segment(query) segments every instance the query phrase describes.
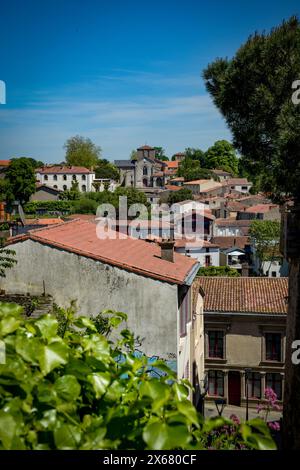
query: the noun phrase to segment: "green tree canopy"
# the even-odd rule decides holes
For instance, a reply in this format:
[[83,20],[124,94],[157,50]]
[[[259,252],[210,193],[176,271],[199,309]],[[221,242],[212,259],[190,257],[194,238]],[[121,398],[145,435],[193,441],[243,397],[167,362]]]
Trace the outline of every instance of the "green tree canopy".
[[165,154],[165,150],[161,147],[154,147],[155,151],[155,157],[160,160],[163,161],[169,161],[169,159]]
[[235,269],[228,266],[220,266],[216,267],[214,266],[211,266],[207,267],[201,267],[198,271],[198,276],[219,276],[234,277],[238,277],[240,276],[239,272]]
[[66,152],[66,161],[67,165],[82,166],[90,169],[98,164],[101,154],[101,148],[93,143],[91,139],[76,135],[76,136],[69,138],[64,145],[64,148]]
[[177,191],[173,191],[169,194],[168,201],[169,204],[172,204],[187,200],[189,200],[193,199],[193,195],[191,190],[187,188],[182,188]]
[[249,234],[256,252],[259,263],[259,271],[262,272],[262,263],[265,261],[271,261],[277,258],[279,254],[280,226],[280,221],[262,220],[255,220],[251,222],[249,230]]
[[105,159],[100,159],[102,160],[99,160],[96,167],[95,168],[95,172],[96,178],[113,179],[111,180],[118,181],[119,179],[119,171],[116,166],[112,163]]
[[213,179],[218,180],[218,177],[212,173],[209,169],[201,168],[198,160],[194,160],[190,158],[185,158],[181,163],[178,168],[177,172],[177,176],[184,177],[185,181],[191,181],[199,179]]
[[225,140],[219,140],[214,143],[214,145],[208,148],[204,155],[204,167],[212,169],[221,169],[229,172],[234,175],[238,174],[238,163],[239,161],[234,148],[232,144]]
[[5,174],[5,180],[7,184],[6,193],[6,197],[9,202],[16,200],[20,201],[20,203],[26,203],[29,199],[31,195],[35,192],[36,186],[36,178],[34,168],[31,159],[24,157],[19,158],[13,158]]
[[300,200],[300,106],[293,103],[292,98],[292,83],[300,77],[300,27],[299,20],[295,17],[291,17],[288,21],[284,21],[281,25],[273,29],[268,33],[255,33],[243,44],[232,59],[217,59],[206,68],[203,73],[207,90],[211,95],[216,105],[223,115],[232,133],[234,145],[243,157],[243,164],[250,174],[259,175],[264,175],[263,184],[265,189],[273,193],[275,199],[285,194]]
[[198,161],[201,167],[205,167],[205,152],[200,149],[196,148],[191,148],[189,147],[185,149],[185,152],[186,158]]

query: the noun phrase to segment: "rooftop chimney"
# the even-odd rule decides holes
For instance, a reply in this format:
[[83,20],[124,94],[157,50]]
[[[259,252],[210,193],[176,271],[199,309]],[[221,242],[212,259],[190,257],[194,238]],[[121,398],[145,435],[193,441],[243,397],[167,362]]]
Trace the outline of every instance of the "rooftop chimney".
[[164,239],[158,242],[158,243],[161,248],[161,259],[164,260],[174,263],[174,249],[175,241],[170,239]]
[[243,262],[241,268],[242,266],[241,273],[242,277],[249,277],[249,264],[247,262]]

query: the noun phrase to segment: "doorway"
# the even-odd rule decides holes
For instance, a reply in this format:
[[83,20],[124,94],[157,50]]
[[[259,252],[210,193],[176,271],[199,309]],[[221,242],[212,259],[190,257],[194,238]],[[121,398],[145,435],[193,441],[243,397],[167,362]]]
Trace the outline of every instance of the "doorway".
[[241,377],[239,372],[235,371],[229,371],[228,374],[228,404],[238,406],[240,406],[241,400]]

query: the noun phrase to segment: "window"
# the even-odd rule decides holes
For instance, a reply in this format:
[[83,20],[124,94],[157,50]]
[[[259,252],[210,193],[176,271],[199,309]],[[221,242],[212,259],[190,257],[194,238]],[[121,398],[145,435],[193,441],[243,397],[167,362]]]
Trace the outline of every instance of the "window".
[[277,272],[276,271],[272,271],[271,275],[272,273],[272,277],[277,277]]
[[219,358],[223,359],[224,357],[224,335],[223,331],[208,331],[208,357],[211,358]]
[[48,175],[44,175],[44,180],[48,180]]
[[211,257],[210,255],[206,255],[205,258],[205,265],[206,267],[211,266]]
[[63,180],[67,180],[67,175],[64,174],[63,176]]
[[248,396],[251,398],[261,398],[261,377],[259,373],[253,372],[249,374],[248,379]]
[[57,189],[57,185],[54,185],[53,188],[56,189]]
[[190,307],[191,309],[190,300],[190,290],[188,290],[184,296],[182,302],[180,306],[180,336],[185,336],[187,331],[186,330],[186,325],[191,319],[191,314]]
[[63,185],[63,190],[66,191],[67,190],[67,186],[65,185]]
[[281,361],[281,334],[279,333],[267,333],[265,334],[266,354],[266,360],[277,361]]
[[53,180],[56,181],[57,181],[57,175],[53,175]]
[[282,398],[282,378],[280,374],[278,373],[267,373],[266,376],[266,388],[272,388],[272,389],[276,394],[278,399],[281,400]]
[[82,185],[82,192],[86,192],[86,185]]
[[146,166],[144,166],[143,169],[143,175],[147,176],[148,174],[148,170]]
[[224,375],[222,371],[212,370],[211,369],[208,373],[208,394],[211,396],[224,396]]
[[86,175],[82,175],[81,179],[82,177],[82,180],[86,180]]
[[248,188],[247,186],[242,186],[241,188],[242,190],[246,190],[247,192]]
[[72,178],[75,182],[77,179],[76,175],[72,175]]

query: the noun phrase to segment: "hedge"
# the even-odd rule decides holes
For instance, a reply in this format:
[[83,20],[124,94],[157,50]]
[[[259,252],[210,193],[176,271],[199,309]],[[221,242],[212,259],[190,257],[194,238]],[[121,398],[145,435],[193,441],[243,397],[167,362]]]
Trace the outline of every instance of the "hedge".
[[71,210],[73,206],[74,201],[64,200],[52,200],[50,201],[34,201],[26,203],[24,207],[24,210],[26,214],[37,214],[37,212],[43,212],[41,211],[50,212],[56,212],[69,213]]

